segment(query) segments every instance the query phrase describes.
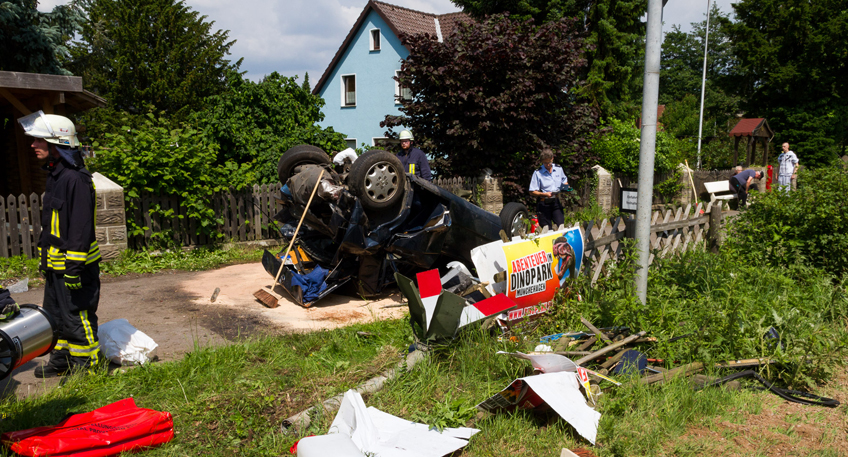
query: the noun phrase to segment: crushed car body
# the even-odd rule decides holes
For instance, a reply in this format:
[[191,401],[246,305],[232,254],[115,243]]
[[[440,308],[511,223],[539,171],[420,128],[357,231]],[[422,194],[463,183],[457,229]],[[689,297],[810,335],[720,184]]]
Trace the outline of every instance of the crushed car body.
[[[364,296],[376,295],[394,281],[394,272],[408,275],[432,268],[444,260],[457,260],[467,265],[472,265],[471,251],[476,247],[498,240],[503,226],[508,228],[508,234],[519,225],[514,222],[527,215],[526,207],[518,204],[508,204],[499,216],[486,211],[428,181],[405,173],[400,161],[390,152],[379,150],[367,151],[351,163],[347,160],[340,164],[333,164],[325,152],[315,146],[301,145],[290,149],[279,160],[278,173],[283,186],[279,197],[284,207],[274,218],[290,227],[303,216],[303,226],[294,242],[296,247],[288,258],[280,282],[298,304],[308,307],[327,295],[349,284],[356,287],[355,292]],[[261,262],[268,273],[275,276],[283,260],[266,250]],[[321,181],[311,206],[306,210],[309,195],[320,176]],[[327,273],[303,278],[318,266]],[[313,281],[320,281],[325,286],[311,287]]]

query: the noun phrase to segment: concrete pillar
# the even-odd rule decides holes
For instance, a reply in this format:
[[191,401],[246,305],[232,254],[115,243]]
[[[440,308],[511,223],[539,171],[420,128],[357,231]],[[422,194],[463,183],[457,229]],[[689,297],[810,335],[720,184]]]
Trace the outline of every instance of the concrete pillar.
[[119,253],[127,248],[127,240],[126,217],[124,202],[124,193],[123,188],[99,173],[93,173],[93,180],[96,190],[97,219],[96,224],[96,236],[103,260],[110,260],[118,257]]
[[502,184],[499,179],[488,176],[482,181],[481,203],[483,209],[495,214],[500,214],[500,213],[504,206],[503,201]]
[[682,206],[693,204],[693,206],[698,203],[692,188],[692,182],[694,178],[690,182],[690,174],[692,170],[682,163],[677,166],[677,169],[680,173],[679,183],[682,185],[681,190],[677,199]]
[[610,211],[612,208],[612,204],[613,178],[612,174],[599,165],[592,167],[595,172],[598,186],[595,191],[595,199],[598,205],[606,211]]

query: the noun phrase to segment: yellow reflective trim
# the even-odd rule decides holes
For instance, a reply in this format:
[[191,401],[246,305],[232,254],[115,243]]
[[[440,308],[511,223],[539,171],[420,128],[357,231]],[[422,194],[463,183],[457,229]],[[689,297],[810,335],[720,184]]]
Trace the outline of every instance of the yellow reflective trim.
[[88,319],[88,314],[87,310],[80,311],[80,318],[82,323],[85,330],[86,340],[89,344],[89,347],[91,347],[98,344],[98,343],[95,339],[90,323]]
[[88,350],[82,351],[71,349],[69,351],[71,356],[78,357],[85,357],[96,358],[96,355],[99,353],[100,349],[99,347]]
[[60,237],[59,223],[59,219],[58,210],[52,210],[51,227],[51,235],[58,237]]

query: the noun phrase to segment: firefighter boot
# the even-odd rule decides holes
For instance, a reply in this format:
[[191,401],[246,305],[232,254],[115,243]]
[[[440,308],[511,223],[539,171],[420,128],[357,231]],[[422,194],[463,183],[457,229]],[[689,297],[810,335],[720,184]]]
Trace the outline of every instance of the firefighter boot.
[[55,350],[50,353],[50,357],[48,362],[35,368],[34,375],[37,378],[50,378],[59,376],[63,376],[70,371],[69,353],[66,351],[57,351]]

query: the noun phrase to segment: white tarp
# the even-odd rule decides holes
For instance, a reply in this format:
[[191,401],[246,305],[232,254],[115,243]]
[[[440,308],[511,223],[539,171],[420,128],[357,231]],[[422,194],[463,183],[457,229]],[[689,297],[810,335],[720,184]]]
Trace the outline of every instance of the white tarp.
[[367,455],[377,457],[440,457],[453,453],[468,444],[468,440],[480,430],[469,428],[445,428],[442,433],[431,429],[425,424],[415,423],[386,413],[371,407],[366,408],[361,396],[357,391],[349,390],[345,394],[339,410],[326,435],[303,438],[297,443],[297,455],[301,457],[361,457]]

